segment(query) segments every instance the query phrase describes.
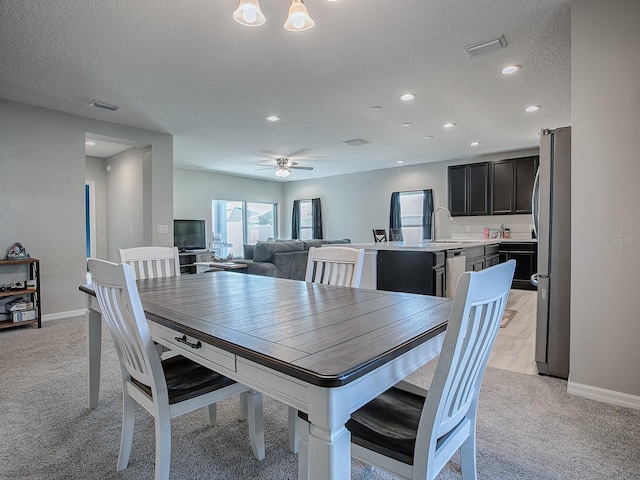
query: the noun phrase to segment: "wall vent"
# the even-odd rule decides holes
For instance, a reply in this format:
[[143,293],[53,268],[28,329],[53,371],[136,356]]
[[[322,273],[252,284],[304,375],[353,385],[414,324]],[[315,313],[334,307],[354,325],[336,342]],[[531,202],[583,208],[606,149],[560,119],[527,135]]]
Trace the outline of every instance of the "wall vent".
[[95,100],[95,101],[91,103],[91,105],[97,108],[99,108],[111,111],[115,111],[119,109],[119,106],[114,105],[106,103],[101,101]]
[[350,140],[344,141],[342,142],[345,143],[355,147],[356,146],[358,146],[370,143],[370,142],[361,138],[358,138]]
[[470,45],[464,47],[469,56],[471,57],[487,53],[506,47],[507,43],[503,35],[495,39],[480,42]]

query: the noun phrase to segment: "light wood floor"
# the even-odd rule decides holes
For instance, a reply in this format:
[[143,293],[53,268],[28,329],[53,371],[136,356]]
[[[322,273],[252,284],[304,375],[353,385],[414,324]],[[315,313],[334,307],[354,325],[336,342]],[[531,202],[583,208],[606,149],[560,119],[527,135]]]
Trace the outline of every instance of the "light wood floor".
[[507,308],[518,312],[505,328],[500,328],[492,351],[490,355],[488,366],[528,374],[537,375],[534,350],[535,346],[536,300],[537,291],[511,289],[506,309]]

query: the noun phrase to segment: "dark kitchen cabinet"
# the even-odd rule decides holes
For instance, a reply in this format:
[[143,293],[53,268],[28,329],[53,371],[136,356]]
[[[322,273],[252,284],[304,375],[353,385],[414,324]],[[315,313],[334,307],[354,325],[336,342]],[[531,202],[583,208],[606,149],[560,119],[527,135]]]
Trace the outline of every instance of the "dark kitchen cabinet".
[[433,255],[434,260],[433,275],[433,295],[441,297],[445,296],[446,275],[445,266],[445,252],[443,251],[441,252],[434,252]]
[[476,215],[489,215],[489,163],[487,162],[478,163],[455,166],[448,167],[448,178],[449,210],[453,216]]
[[379,250],[377,254],[377,289],[381,290],[443,296],[444,290],[444,252],[401,251],[397,250]]
[[454,216],[525,214],[531,214],[531,197],[534,181],[538,166],[538,156],[452,166],[448,167],[448,204],[450,212]]
[[530,283],[530,278],[537,270],[537,243],[533,242],[504,242],[500,244],[499,250],[500,264],[514,258],[516,262],[516,267],[512,284],[512,288],[517,289],[534,290],[537,288]]
[[491,168],[491,180],[492,184],[491,193],[491,214],[511,214],[513,210],[513,164],[511,160],[503,160],[505,161],[493,162]]
[[531,214],[531,198],[535,176],[538,166],[538,156],[520,158],[491,162],[491,204],[490,213],[494,215],[507,214]]
[[498,244],[494,245],[477,246],[465,248],[466,263],[465,267],[465,271],[479,271],[499,263],[500,261]]

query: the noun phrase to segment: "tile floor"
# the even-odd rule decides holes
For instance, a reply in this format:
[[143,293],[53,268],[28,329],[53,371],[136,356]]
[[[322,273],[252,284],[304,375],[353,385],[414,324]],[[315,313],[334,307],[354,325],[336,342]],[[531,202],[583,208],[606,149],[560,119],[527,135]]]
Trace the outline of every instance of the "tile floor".
[[537,375],[537,370],[534,358],[535,340],[536,305],[536,291],[522,290],[516,290],[512,289],[510,293],[507,308],[518,312],[507,326],[499,330],[494,347],[490,355],[488,366],[528,374]]

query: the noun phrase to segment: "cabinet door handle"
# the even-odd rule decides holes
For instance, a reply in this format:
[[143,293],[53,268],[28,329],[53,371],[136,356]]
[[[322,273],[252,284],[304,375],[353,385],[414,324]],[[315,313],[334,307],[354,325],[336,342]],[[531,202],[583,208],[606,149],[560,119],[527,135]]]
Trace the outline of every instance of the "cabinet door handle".
[[179,343],[183,343],[191,347],[191,348],[198,349],[202,347],[202,345],[200,341],[198,341],[194,343],[188,341],[186,335],[181,336],[183,337],[175,337],[175,340],[179,342]]

